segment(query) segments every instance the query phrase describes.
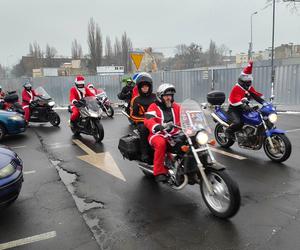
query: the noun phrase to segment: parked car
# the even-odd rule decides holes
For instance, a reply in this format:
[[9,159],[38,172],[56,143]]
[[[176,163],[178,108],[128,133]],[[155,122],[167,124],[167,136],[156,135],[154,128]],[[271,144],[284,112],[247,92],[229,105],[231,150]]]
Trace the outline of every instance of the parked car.
[[22,161],[16,153],[8,148],[4,146],[0,146],[0,209],[10,204],[15,201],[18,197],[22,186],[23,178],[23,165]]
[[0,110],[0,142],[6,135],[10,135],[17,134],[24,132],[26,129],[26,123],[24,119],[23,115],[19,114],[20,113],[15,112]]

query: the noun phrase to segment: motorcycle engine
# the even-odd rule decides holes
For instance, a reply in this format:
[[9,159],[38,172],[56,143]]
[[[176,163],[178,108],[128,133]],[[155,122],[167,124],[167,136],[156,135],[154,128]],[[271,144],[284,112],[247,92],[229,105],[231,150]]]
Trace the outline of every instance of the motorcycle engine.
[[243,128],[241,132],[238,132],[238,142],[240,146],[249,147],[250,147],[256,143],[256,129],[254,127],[248,126],[243,127]]

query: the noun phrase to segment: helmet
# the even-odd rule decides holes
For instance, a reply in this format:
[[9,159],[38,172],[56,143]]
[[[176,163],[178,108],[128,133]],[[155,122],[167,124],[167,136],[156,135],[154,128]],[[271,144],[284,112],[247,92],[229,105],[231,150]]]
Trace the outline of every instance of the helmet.
[[144,95],[146,94],[142,93],[141,89],[143,85],[147,85],[149,86],[149,90],[147,94],[145,95],[150,95],[152,92],[152,88],[153,90],[152,85],[153,83],[152,78],[150,74],[146,73],[145,75],[139,75],[137,79],[136,80],[136,84],[138,88],[138,90],[140,95]]
[[132,78],[135,83],[137,83],[137,81],[140,77],[145,76],[147,76],[151,78],[152,79],[151,75],[149,73],[145,72],[139,72],[141,73],[137,73],[133,75],[133,78]]
[[173,84],[167,83],[163,83],[165,84],[161,84],[158,88],[156,94],[157,99],[159,102],[163,102],[162,97],[165,95],[171,95],[173,96],[176,92],[175,86]]
[[2,86],[0,84],[0,92],[2,90]]
[[25,81],[27,82],[24,82],[23,86],[25,89],[29,91],[30,89],[31,91],[32,85],[29,81]]
[[126,81],[126,85],[132,85],[134,83],[132,79],[130,78],[129,77]]
[[79,88],[84,88],[85,84],[85,79],[82,75],[78,75],[77,77],[76,75],[75,81],[75,83],[74,81],[76,87]]
[[247,90],[249,89],[251,85],[253,80],[252,71],[253,65],[253,61],[249,61],[248,65],[244,68],[240,75],[238,79],[238,84],[243,88]]

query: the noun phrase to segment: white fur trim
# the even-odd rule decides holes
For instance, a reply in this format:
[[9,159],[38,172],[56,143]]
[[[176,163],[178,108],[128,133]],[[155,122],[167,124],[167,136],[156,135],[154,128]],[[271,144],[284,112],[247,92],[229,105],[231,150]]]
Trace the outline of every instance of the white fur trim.
[[155,129],[154,131],[155,127],[159,126],[159,124],[155,124],[151,129],[152,133],[156,134]]
[[24,106],[22,107],[23,109],[28,108],[29,108],[29,105]]

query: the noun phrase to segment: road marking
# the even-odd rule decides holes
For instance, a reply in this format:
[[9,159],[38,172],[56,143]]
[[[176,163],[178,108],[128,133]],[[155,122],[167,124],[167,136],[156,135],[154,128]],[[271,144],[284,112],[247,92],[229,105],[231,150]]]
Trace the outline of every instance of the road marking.
[[52,143],[54,144],[48,144],[46,145],[52,149],[55,149],[64,147],[68,147],[72,144],[57,143]]
[[33,174],[37,172],[34,170],[31,171],[24,171],[23,174],[25,175],[29,174]]
[[25,148],[26,146],[27,145],[24,145],[20,146],[10,147],[13,149]]
[[9,242],[1,244],[0,245],[0,250],[7,249],[11,248],[28,244],[40,241],[45,240],[56,237],[56,231],[51,231],[53,232],[50,232],[33,236]]
[[299,129],[295,129],[287,130],[286,133],[295,132],[300,131],[300,127]]
[[242,156],[227,152],[213,147],[210,147],[211,150],[218,153],[234,158],[240,160],[244,160],[248,158]]
[[80,140],[76,139],[77,140],[73,140],[74,143],[87,153],[87,155],[81,156],[77,156],[80,160],[84,161],[116,177],[126,182],[126,180],[113,158],[109,152],[100,153],[96,153],[87,146],[82,142]]

